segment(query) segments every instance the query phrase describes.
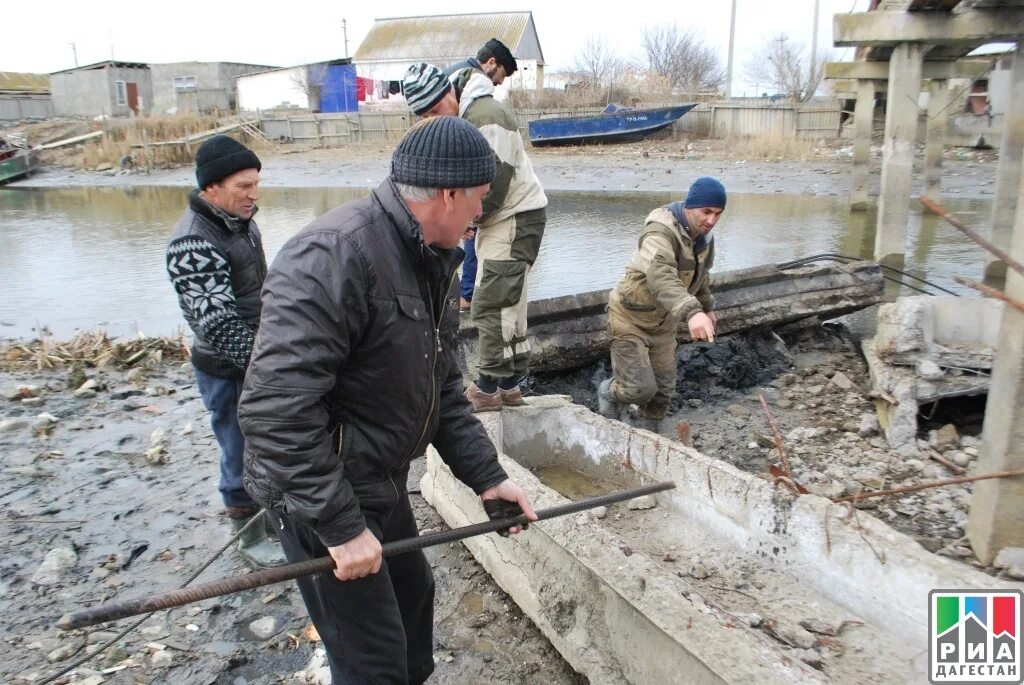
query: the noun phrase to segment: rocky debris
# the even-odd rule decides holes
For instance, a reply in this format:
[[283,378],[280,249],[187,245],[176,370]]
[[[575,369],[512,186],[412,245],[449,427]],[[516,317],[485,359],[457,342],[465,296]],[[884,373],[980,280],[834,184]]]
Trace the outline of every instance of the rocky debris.
[[278,633],[283,627],[274,616],[266,616],[251,622],[248,627],[250,632],[259,639],[264,640],[269,639]]
[[62,582],[70,570],[74,568],[78,561],[78,555],[73,547],[63,546],[51,549],[33,575],[31,579],[34,584],[45,586],[56,585]]
[[860,437],[872,437],[880,434],[881,430],[881,426],[876,413],[866,413],[861,415],[857,432]]
[[645,510],[655,508],[657,505],[657,499],[652,495],[644,495],[639,497],[629,500],[628,507],[631,510]]
[[47,660],[52,663],[62,662],[76,655],[87,644],[84,639],[76,637],[71,637],[66,640],[58,647],[47,654]]
[[100,387],[98,382],[93,379],[88,379],[81,384],[74,392],[74,396],[85,399],[96,397],[98,388]]
[[841,390],[847,391],[854,388],[854,384],[852,380],[841,371],[838,371],[831,377],[830,382]]
[[1003,570],[1010,577],[1019,580],[1024,580],[1024,548],[1014,547],[1009,547],[1001,550],[997,555],[994,562],[994,566]]
[[812,634],[800,626],[783,621],[772,619],[766,619],[762,624],[762,628],[765,632],[778,641],[788,646],[808,650],[815,646],[816,638]]
[[690,576],[696,579],[701,580],[708,578],[712,573],[701,559],[696,558],[691,560],[688,572]]
[[945,452],[959,447],[959,434],[955,426],[951,424],[947,424],[938,430],[930,432],[928,442],[930,446],[940,452]]
[[30,424],[27,420],[20,418],[12,418],[0,420],[0,434],[13,433],[28,428]]

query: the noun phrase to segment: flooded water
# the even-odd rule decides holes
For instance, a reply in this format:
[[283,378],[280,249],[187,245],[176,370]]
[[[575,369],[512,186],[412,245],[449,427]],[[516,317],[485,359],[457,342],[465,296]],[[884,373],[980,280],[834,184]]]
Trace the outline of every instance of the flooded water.
[[[185,206],[187,189],[179,187],[139,187],[131,188],[0,189],[0,277],[4,286],[0,304],[0,337],[31,337],[41,325],[63,339],[79,329],[103,328],[119,337],[141,331],[148,335],[173,334],[183,323],[164,266],[165,242]],[[618,280],[649,210],[678,198],[666,193],[551,192],[546,233],[530,285],[531,300],[610,287]],[[873,249],[875,213],[849,213],[844,199],[824,196],[734,194],[716,231],[716,270],[782,262],[818,253],[833,252],[870,258]],[[984,258],[981,250],[935,216],[924,216],[915,204],[910,216],[907,270],[954,290],[964,290],[951,281],[954,274],[980,279]],[[367,190],[311,188],[277,189],[262,189],[258,218],[269,261],[291,235],[332,207],[365,194]],[[971,225],[987,226],[991,204],[986,201],[950,201],[945,205]]]

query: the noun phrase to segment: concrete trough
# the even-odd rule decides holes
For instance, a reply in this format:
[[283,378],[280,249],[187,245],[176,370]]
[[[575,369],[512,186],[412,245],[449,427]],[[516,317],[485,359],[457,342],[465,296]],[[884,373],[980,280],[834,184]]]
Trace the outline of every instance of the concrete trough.
[[[615,504],[602,518],[590,512],[543,522],[508,540],[492,534],[465,541],[474,556],[544,633],[572,666],[595,683],[865,683],[926,682],[929,589],[1016,587],[924,550],[915,542],[864,513],[812,495],[794,496],[781,487],[655,434],[603,418],[561,396],[531,398],[528,406],[479,415],[499,450],[504,468],[527,490],[536,508],[655,481],[674,480],[678,488],[658,495],[656,507],[638,510]],[[485,519],[479,499],[455,478],[431,449],[421,491],[452,527]]]

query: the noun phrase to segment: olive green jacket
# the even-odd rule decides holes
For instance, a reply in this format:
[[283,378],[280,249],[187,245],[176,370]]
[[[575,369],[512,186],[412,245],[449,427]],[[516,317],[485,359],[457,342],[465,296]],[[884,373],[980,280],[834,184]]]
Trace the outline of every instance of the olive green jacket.
[[624,309],[643,318],[662,322],[669,316],[678,321],[687,321],[696,313],[713,311],[714,300],[710,292],[709,272],[714,261],[714,241],[710,237],[706,247],[695,257],[693,253],[693,241],[688,232],[676,219],[668,208],[662,207],[651,212],[645,222],[645,227],[639,238],[637,247],[627,265],[625,273],[616,286],[613,294]]

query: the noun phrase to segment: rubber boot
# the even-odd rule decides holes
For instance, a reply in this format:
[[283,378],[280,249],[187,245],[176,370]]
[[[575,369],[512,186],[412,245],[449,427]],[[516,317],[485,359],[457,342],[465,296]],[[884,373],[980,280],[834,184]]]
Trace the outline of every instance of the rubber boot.
[[610,419],[619,419],[619,409],[618,405],[611,395],[611,385],[614,378],[608,378],[601,382],[598,389],[598,412],[603,416]]
[[[264,521],[257,521],[247,528],[239,537],[237,549],[240,555],[252,566],[256,568],[269,568],[284,565],[287,561],[280,543],[272,541],[268,538]],[[230,519],[233,530],[236,534],[248,522],[247,518]]]

